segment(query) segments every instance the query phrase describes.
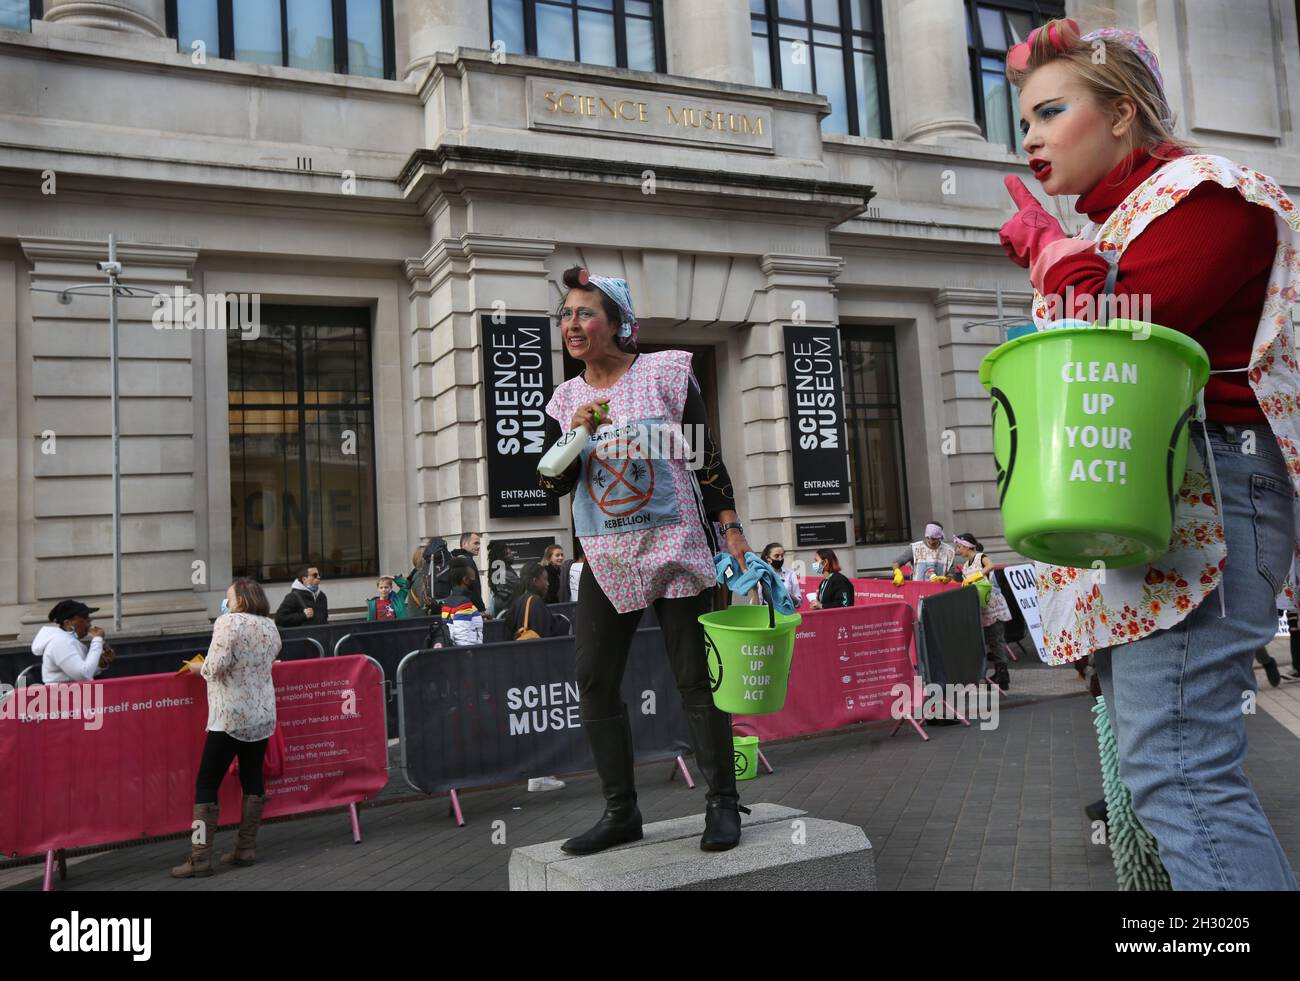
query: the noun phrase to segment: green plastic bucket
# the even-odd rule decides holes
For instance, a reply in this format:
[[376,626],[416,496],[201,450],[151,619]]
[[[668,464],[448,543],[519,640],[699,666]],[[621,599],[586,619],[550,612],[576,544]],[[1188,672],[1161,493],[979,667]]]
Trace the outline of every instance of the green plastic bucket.
[[979,601],[981,607],[986,607],[988,604],[993,584],[986,579],[981,579],[973,583],[978,593]]
[[769,605],[740,605],[698,616],[704,630],[708,669],[715,705],[724,712],[749,715],[766,714],[778,711],[784,706],[796,629],[801,622],[800,614],[779,614]]
[[1112,320],[1106,325],[1059,328],[1017,338],[994,349],[980,365],[979,379],[992,396],[993,447],[1004,530],[1009,546],[1029,558],[1056,565],[1076,567],[1122,567],[1148,563],[1168,551],[1176,494],[1182,483],[1190,421],[1195,411],[1196,397],[1209,377],[1209,361],[1203,347],[1187,336],[1165,327],[1129,320]]
[[758,736],[733,736],[733,756],[735,776],[738,781],[754,779],[757,775],[757,756],[759,741]]

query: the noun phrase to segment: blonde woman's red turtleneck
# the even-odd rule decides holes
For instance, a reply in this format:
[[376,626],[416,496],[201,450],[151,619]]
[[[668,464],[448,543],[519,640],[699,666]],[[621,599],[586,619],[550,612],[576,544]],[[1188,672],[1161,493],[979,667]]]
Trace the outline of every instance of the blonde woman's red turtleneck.
[[[1275,220],[1270,209],[1248,203],[1237,190],[1209,181],[1201,183],[1170,211],[1158,217],[1124,250],[1115,289],[1116,295],[1150,296],[1150,321],[1181,331],[1196,339],[1208,352],[1213,370],[1247,367],[1262,309],[1277,242]],[[1076,210],[1100,226],[1130,193],[1166,162],[1139,149],[1076,201]],[[1102,293],[1108,269],[1106,261],[1091,251],[1062,258],[1044,274],[1044,294],[1065,297],[1070,287],[1077,301],[1068,317],[1086,312],[1082,298]],[[1223,423],[1247,424],[1267,422],[1243,373],[1212,376],[1205,391],[1207,419]],[[1183,156],[1176,147],[1163,147],[1165,157]],[[1133,170],[1123,176],[1130,162]]]

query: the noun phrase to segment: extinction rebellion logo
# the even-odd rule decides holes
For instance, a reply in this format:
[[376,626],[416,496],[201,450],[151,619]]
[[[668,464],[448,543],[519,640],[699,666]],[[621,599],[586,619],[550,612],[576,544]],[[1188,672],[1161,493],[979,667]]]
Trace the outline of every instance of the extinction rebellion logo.
[[723,665],[720,653],[709,635],[705,632],[706,663],[711,681],[711,691],[716,692],[721,685],[723,678]]
[[597,508],[606,519],[615,519],[614,523],[625,527],[642,523],[648,518],[639,514],[652,499],[655,481],[654,465],[641,442],[619,438],[603,441],[590,455],[587,473],[587,489]]

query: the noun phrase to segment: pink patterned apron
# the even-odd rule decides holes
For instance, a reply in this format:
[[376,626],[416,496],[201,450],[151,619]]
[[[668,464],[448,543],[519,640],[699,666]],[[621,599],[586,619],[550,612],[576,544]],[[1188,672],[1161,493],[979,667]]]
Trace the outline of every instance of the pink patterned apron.
[[692,354],[679,351],[643,353],[610,389],[594,389],[580,375],[559,385],[545,411],[567,431],[576,407],[602,398],[609,401],[609,417],[582,456],[580,477],[572,493],[575,530],[596,580],[617,611],[623,613],[648,607],[655,599],[693,596],[715,584],[713,557],[705,531],[703,503],[696,478],[681,450],[680,438],[666,438],[667,431],[679,434],[691,373]]
[[[1218,586],[1226,560],[1224,534],[1210,480],[1193,446],[1189,445],[1187,467],[1176,504],[1170,551],[1149,566],[1104,571],[1059,567],[1036,562],[1047,663],[1063,664],[1104,648],[1129,643],[1180,623]],[[1206,179],[1236,190],[1249,202],[1269,208],[1275,213],[1278,245],[1249,365],[1249,380],[1285,459],[1297,497],[1296,528],[1300,534],[1300,375],[1294,353],[1292,308],[1300,291],[1300,220],[1294,205],[1273,179],[1216,155],[1188,155],[1168,162],[1129,194],[1100,229],[1085,228],[1078,237],[1097,240],[1097,251],[1119,263],[1126,248],[1157,217],[1169,211]],[[1300,550],[1299,542],[1278,604],[1292,605]],[[1041,294],[1034,292],[1033,315],[1039,330],[1050,328],[1049,307]]]

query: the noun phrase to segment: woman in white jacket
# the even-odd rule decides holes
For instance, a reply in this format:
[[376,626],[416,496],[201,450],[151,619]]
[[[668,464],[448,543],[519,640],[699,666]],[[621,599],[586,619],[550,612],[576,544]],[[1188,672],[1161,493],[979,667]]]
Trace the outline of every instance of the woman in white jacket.
[[276,707],[271,667],[283,646],[263,589],[253,579],[239,578],[228,589],[222,615],[215,620],[209,652],[201,666],[192,662],[189,669],[207,681],[208,717],[207,734],[197,776],[193,817],[198,834],[189,858],[170,872],[176,879],[212,875],[211,853],[219,816],[218,791],[231,762],[237,758],[243,798],[236,850],[220,858],[223,865],[252,865],[255,860],[255,843],[265,801],[263,765],[267,744],[276,727]]
[[[43,626],[32,643],[32,652],[42,658],[42,682],[46,684],[69,683],[91,681],[111,663],[113,656],[112,649],[106,646],[102,628],[91,626],[89,615],[98,610],[76,600],[67,599],[61,601],[52,608],[48,616],[51,623]],[[89,642],[81,640],[89,635]]]

